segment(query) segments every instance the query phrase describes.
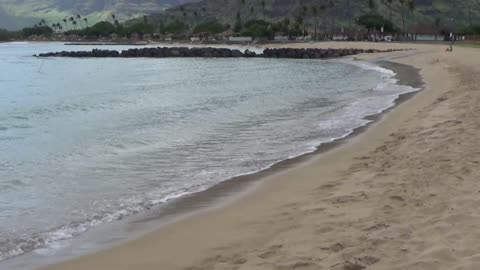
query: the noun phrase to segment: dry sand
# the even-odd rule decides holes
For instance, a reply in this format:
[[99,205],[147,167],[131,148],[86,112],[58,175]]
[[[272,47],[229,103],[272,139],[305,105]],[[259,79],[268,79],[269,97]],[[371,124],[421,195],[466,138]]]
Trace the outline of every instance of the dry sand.
[[[52,270],[96,269],[107,270],[133,269],[137,270],[170,269],[198,270],[203,269],[341,269],[345,270],[372,269],[480,269],[480,146],[478,139],[480,128],[480,50],[456,47],[453,53],[445,53],[445,46],[398,44],[346,43],[319,43],[306,46],[383,48],[387,47],[416,48],[416,53],[408,52],[378,55],[362,55],[357,58],[386,56],[393,57],[393,61],[418,67],[426,82],[426,89],[387,114],[369,129],[346,144],[286,171],[268,177],[257,190],[222,208],[202,212],[121,246],[48,268]],[[286,47],[306,45],[294,44]]]

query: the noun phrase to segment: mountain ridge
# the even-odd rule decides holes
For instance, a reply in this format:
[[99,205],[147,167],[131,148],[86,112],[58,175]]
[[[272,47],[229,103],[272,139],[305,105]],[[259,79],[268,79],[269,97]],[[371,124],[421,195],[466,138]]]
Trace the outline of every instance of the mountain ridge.
[[30,25],[43,19],[49,24],[60,22],[63,18],[78,14],[84,17],[88,17],[91,23],[107,19],[114,13],[119,20],[127,20],[136,16],[142,16],[187,3],[199,0],[0,0],[0,28],[15,30]]
[[374,3],[374,12],[389,19],[391,10],[393,23],[400,30],[405,22],[407,28],[413,26],[420,28],[427,28],[460,29],[470,25],[480,25],[480,0],[414,0],[413,13],[406,5],[402,5],[400,0],[389,1],[385,0],[362,1],[352,0],[241,0],[236,1],[218,0],[202,0],[204,1],[189,3],[168,9],[157,14],[152,14],[152,20],[161,22],[170,19],[179,20],[191,25],[207,21],[217,20],[224,24],[234,25],[238,17],[244,23],[250,20],[265,19],[269,21],[278,22],[288,18],[291,22],[296,21],[300,17],[309,24],[313,26],[314,16],[311,11],[316,9],[319,24],[328,25],[333,17],[338,28],[345,27],[349,24],[354,25],[356,18],[372,12],[370,3]]

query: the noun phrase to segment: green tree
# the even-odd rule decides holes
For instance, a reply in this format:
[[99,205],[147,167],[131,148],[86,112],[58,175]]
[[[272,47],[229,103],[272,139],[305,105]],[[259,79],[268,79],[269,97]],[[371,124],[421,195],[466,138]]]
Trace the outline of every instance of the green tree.
[[245,36],[260,37],[270,37],[274,34],[272,26],[267,22],[262,20],[251,20],[245,24],[244,28],[241,33],[241,34]]
[[351,37],[352,21],[352,11],[351,0],[346,0],[346,9],[348,21],[348,34],[349,38]]
[[317,40],[317,30],[318,20],[317,22],[318,14],[318,8],[316,6],[312,6],[311,8],[312,14],[314,17],[314,32],[313,39],[316,40]]
[[240,32],[242,28],[242,24],[240,12],[237,12],[236,17],[235,23],[234,26],[234,32],[238,33],[239,32]]
[[393,6],[393,0],[384,0],[384,1],[386,4],[388,8],[389,12],[389,20],[392,24],[392,20],[393,12],[392,13]]
[[[414,15],[415,7],[415,1],[413,0],[407,0],[407,5],[409,12],[410,10],[411,18],[411,27],[414,28],[415,26],[415,19]],[[414,29],[411,30],[414,31]]]
[[66,17],[62,19],[64,20],[63,21],[65,25],[67,32],[68,30],[68,22]]
[[266,20],[265,17],[266,19],[265,8],[266,4],[265,0],[262,0],[261,2],[262,10],[263,18],[264,22]]
[[307,23],[308,11],[308,7],[305,5],[303,5],[302,8],[301,13],[303,20],[303,36],[305,39],[306,33]]
[[82,18],[80,14],[77,14],[76,17],[77,20],[80,24],[81,29],[83,29],[82,19],[80,18]]
[[335,2],[331,0],[329,0],[328,5],[328,9],[330,10],[331,24],[331,38],[333,39],[334,36],[335,24],[336,15]]
[[402,23],[402,31],[404,37],[406,33],[405,17],[406,13],[406,8],[407,2],[410,0],[398,0],[400,4],[401,13]]
[[76,29],[76,23],[74,23],[75,21],[74,17],[72,15],[71,18],[70,16],[68,20],[72,23],[72,24],[74,28],[75,31]]
[[51,27],[47,26],[42,26],[36,25],[32,27],[27,27],[22,29],[21,32],[23,37],[28,37],[33,35],[49,37],[53,34],[54,31]]
[[215,20],[216,21],[212,21],[199,24],[193,28],[193,33],[199,34],[197,33],[202,33],[217,34],[222,32],[225,31],[226,27]]
[[178,35],[186,33],[188,30],[188,25],[178,20],[174,20],[166,25],[165,26],[162,30],[162,33],[166,33]]
[[376,0],[368,0],[368,6],[370,10],[370,14],[371,12],[372,14],[376,12],[377,5],[375,1]]
[[380,31],[383,26],[385,32],[395,32],[395,30],[393,24],[378,13],[374,13],[376,14],[367,14],[359,17],[358,20],[358,24],[365,27],[366,28],[370,31]]
[[115,26],[111,23],[106,21],[96,23],[87,30],[86,31],[88,36],[99,37],[105,37],[117,32],[117,30]]

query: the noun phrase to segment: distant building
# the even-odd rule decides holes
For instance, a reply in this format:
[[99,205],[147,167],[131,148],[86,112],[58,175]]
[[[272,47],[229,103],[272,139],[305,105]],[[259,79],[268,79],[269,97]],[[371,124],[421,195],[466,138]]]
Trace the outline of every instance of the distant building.
[[344,41],[348,40],[348,36],[341,34],[343,35],[334,35],[333,38],[334,41]]
[[236,42],[252,42],[253,40],[253,38],[249,36],[230,36],[229,39],[229,41]]
[[274,40],[277,41],[288,41],[289,39],[289,37],[287,35],[277,34],[274,36]]
[[140,40],[140,35],[137,33],[133,33],[130,38],[133,40]]
[[151,40],[152,39],[152,35],[148,33],[144,34],[143,35],[143,39],[146,40]]
[[414,27],[413,32],[415,33],[409,33],[408,35],[411,40],[422,41],[442,41],[446,38],[442,35],[438,34],[438,29],[435,28],[435,26],[428,24],[418,24]]
[[439,40],[443,41],[444,38],[434,34],[417,34],[412,38],[417,41],[437,41]]

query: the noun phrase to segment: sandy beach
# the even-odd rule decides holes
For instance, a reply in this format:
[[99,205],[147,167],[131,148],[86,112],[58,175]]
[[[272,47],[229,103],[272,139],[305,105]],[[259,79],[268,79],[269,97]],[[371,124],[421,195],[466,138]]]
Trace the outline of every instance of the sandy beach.
[[318,155],[289,169],[268,176],[252,191],[229,203],[202,211],[164,227],[141,238],[108,250],[42,269],[51,270],[101,269],[106,270],[134,269],[139,270],[162,269],[181,270],[224,269],[321,269],[344,270],[375,269],[480,269],[480,185],[478,181],[480,156],[477,139],[480,126],[479,113],[480,49],[456,47],[452,53],[446,53],[444,45],[389,44],[381,43],[314,43],[274,45],[278,47],[352,47],[380,49],[414,47],[415,51],[362,55],[355,58],[369,60],[375,58],[384,59],[418,68],[425,82],[425,89],[386,114],[366,131],[327,153]]

